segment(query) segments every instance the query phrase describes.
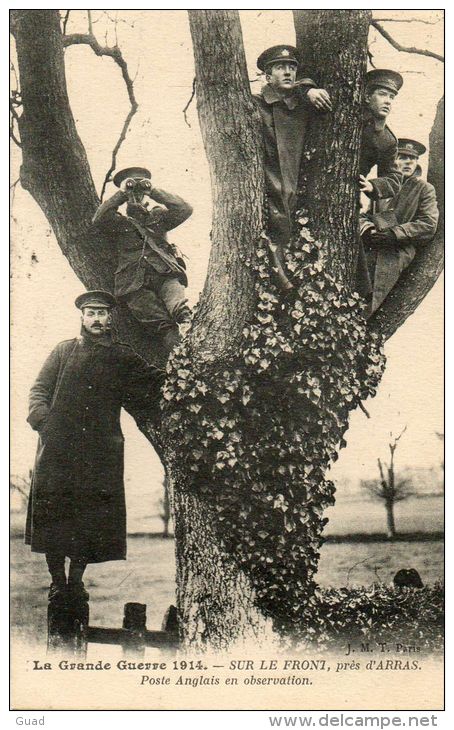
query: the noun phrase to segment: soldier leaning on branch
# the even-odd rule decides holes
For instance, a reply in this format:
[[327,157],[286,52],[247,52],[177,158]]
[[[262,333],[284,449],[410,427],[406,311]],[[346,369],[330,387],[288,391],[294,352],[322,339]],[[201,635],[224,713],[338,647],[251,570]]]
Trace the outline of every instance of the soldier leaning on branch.
[[293,288],[283,269],[284,263],[284,252],[293,231],[297,200],[297,189],[306,128],[312,111],[325,112],[332,110],[330,97],[326,90],[317,88],[317,84],[310,78],[302,78],[295,88],[295,83],[299,62],[297,49],[290,45],[279,45],[266,49],[257,60],[257,66],[266,76],[267,83],[258,95],[253,96],[261,115],[264,146],[265,183],[268,202],[268,227],[269,243],[278,284],[284,289]]
[[[126,514],[123,475],[123,459],[124,441],[120,424],[121,406],[132,407],[136,412],[157,408],[165,375],[162,370],[146,364],[129,346],[113,341],[110,334],[111,309],[116,303],[110,292],[92,291],[80,295],[75,302],[81,313],[81,336],[59,343],[46,360],[31,390],[28,423],[40,433],[28,507],[25,541],[34,552],[45,553],[52,582],[48,599],[88,597],[83,586],[82,577],[87,563],[126,559]],[[68,582],[65,571],[65,557],[70,558]]]

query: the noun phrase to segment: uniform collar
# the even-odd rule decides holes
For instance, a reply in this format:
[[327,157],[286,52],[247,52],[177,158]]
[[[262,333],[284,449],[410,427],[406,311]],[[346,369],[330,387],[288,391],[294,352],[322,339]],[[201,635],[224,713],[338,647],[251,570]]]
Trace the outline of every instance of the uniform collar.
[[386,120],[377,119],[371,112],[367,106],[365,106],[365,110],[364,115],[365,122],[374,127],[375,131],[379,132],[384,130],[386,126]]
[[288,96],[280,96],[276,91],[270,84],[266,84],[262,90],[262,95],[266,103],[271,104],[283,101],[282,102],[291,110],[295,109],[299,102],[299,98],[296,92]]

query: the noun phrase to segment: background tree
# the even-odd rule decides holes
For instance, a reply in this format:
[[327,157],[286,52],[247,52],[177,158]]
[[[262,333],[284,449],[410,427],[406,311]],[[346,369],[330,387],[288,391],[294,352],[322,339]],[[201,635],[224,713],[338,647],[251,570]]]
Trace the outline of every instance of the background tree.
[[[182,634],[187,644],[225,648],[240,639],[257,638],[266,629],[268,617],[282,630],[301,624],[302,608],[313,591],[325,507],[333,502],[333,487],[325,478],[326,469],[337,454],[351,409],[375,391],[382,369],[380,335],[389,336],[417,305],[439,273],[439,255],[431,268],[422,262],[418,270],[425,285],[413,288],[411,307],[406,306],[405,290],[396,293],[396,307],[375,320],[373,333],[367,330],[357,298],[349,294],[356,248],[357,178],[363,80],[367,57],[368,11],[296,11],[297,45],[304,39],[306,54],[318,59],[323,82],[336,102],[332,121],[324,120],[308,135],[304,180],[306,214],[299,219],[300,232],[290,247],[288,265],[298,283],[295,299],[283,303],[269,280],[266,250],[260,244],[263,227],[264,194],[258,114],[251,99],[238,12],[199,10],[189,12],[196,70],[196,91],[200,125],[210,167],[213,197],[212,247],[207,277],[189,338],[171,355],[162,421],[155,413],[139,424],[159,453],[170,475],[177,558],[177,598]],[[11,15],[21,85],[13,106],[14,134],[22,149],[21,183],[41,206],[69,263],[86,286],[112,289],[114,264],[111,251],[122,231],[104,240],[89,224],[99,201],[69,104],[64,73],[64,49],[81,42],[119,62],[125,81],[130,77],[119,50],[96,45],[90,24],[87,34],[65,36],[57,10],[16,10]],[[146,357],[149,352],[147,336],[121,307],[116,320],[117,333]],[[440,154],[441,136],[436,132],[431,158]],[[276,411],[276,391],[280,397],[280,411]]]
[[167,477],[165,475],[163,485],[163,495],[160,501],[160,507],[161,511],[159,516],[163,522],[163,527],[162,538],[169,538],[169,524],[171,517],[170,501],[168,481]]
[[377,461],[380,478],[372,480],[363,480],[360,485],[365,489],[376,499],[383,502],[386,510],[387,530],[387,537],[393,540],[397,535],[395,524],[394,508],[395,504],[407,499],[416,493],[409,479],[402,478],[398,478],[395,469],[395,465],[394,458],[398,443],[400,439],[406,430],[406,426],[400,434],[391,441],[388,445],[390,453],[390,460],[388,464],[383,464],[379,457]]

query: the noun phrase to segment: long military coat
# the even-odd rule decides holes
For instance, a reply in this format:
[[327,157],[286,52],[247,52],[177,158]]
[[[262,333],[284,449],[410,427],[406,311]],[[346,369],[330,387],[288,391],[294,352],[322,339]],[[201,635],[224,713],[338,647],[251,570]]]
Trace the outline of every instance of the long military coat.
[[142,288],[144,284],[147,267],[151,267],[158,273],[178,278],[184,286],[187,286],[187,278],[183,260],[175,256],[166,233],[184,222],[192,213],[192,207],[180,197],[154,187],[152,191],[153,200],[166,207],[155,206],[149,212],[147,221],[137,221],[131,216],[125,216],[117,212],[117,208],[127,201],[127,195],[120,190],[98,208],[93,220],[95,225],[101,225],[115,233],[119,233],[119,244],[117,268],[115,274],[115,287],[114,292],[116,297],[123,297]]
[[397,194],[401,186],[403,178],[396,165],[397,149],[397,138],[386,124],[382,124],[374,118],[370,111],[366,108],[364,115],[360,154],[359,169],[360,174],[366,177],[374,166],[377,165],[377,178],[370,180],[373,187],[372,199],[388,198]]
[[157,407],[164,372],[148,365],[128,346],[113,342],[107,337],[84,336],[59,343],[44,364],[31,390],[28,422],[40,433],[28,509],[25,540],[35,552],[57,553],[91,562],[126,559],[126,518],[123,476],[123,437],[120,425],[120,411],[123,404],[139,408]]
[[[377,202],[377,212],[392,211],[397,219],[398,224],[390,227],[397,239],[396,244],[377,246],[372,302],[372,312],[377,309],[397,282],[403,270],[407,268],[414,258],[416,253],[416,247],[431,240],[436,232],[439,215],[435,190],[431,184],[421,178],[421,169],[419,165],[414,174],[405,180],[400,190],[396,196]],[[370,215],[363,218],[370,220]]]
[[306,98],[307,91],[316,84],[309,79],[304,79],[307,84],[291,95],[284,98],[280,97],[271,85],[265,85],[260,94],[253,97],[258,107],[261,116],[264,147],[265,184],[268,197],[268,209],[269,213],[268,230],[270,237],[277,244],[281,258],[283,249],[287,245],[292,232],[294,215],[297,201],[297,188],[306,128],[309,120],[311,104]]

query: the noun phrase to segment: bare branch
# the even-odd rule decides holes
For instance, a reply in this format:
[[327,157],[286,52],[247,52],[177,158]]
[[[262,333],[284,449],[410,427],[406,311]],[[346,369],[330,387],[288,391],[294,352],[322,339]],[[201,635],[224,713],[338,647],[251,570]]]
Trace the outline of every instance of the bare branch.
[[69,17],[71,10],[67,10],[64,16],[62,23],[62,31],[63,35],[66,35],[66,30]]
[[438,24],[441,20],[441,18],[431,21],[432,20],[427,20],[416,18],[389,18],[374,18],[375,21],[380,22],[385,22],[408,23],[414,23],[416,22],[429,25],[433,25]]
[[380,458],[378,458],[377,461],[381,479],[381,483],[384,488],[386,485],[386,480],[384,474],[383,466]]
[[137,105],[131,108],[126,118],[118,140],[112,152],[111,164],[109,169],[106,174],[102,187],[100,197],[102,201],[104,194],[107,185],[111,178],[111,173],[115,170],[116,166],[116,160],[118,152],[122,144],[126,137],[127,131],[132,118],[137,110]]
[[379,22],[375,20],[371,20],[371,24],[397,51],[421,55],[433,58],[442,62],[444,62],[444,57],[436,53],[426,49],[421,49],[414,47],[407,47],[403,46],[399,43],[381,26]]
[[16,135],[15,128],[15,123],[18,127],[19,117],[16,110],[16,106],[19,106],[19,103],[15,101],[14,95],[12,96],[9,103],[10,105],[10,123],[9,127],[10,133],[10,137],[16,145],[20,148],[22,147],[21,143],[19,139]]
[[184,119],[187,126],[191,128],[191,126],[187,118],[187,111],[194,98],[196,89],[196,79],[194,76],[192,86],[192,92],[190,97],[186,105],[183,110]]
[[102,187],[101,194],[101,200],[102,200],[107,184],[110,181],[112,172],[115,170],[117,154],[126,136],[130,123],[138,108],[138,104],[135,97],[133,80],[130,77],[127,64],[118,45],[112,47],[106,46],[101,46],[92,32],[93,24],[91,11],[87,11],[88,17],[89,33],[85,34],[73,34],[63,37],[63,43],[65,47],[72,45],[89,45],[97,56],[107,56],[113,59],[116,64],[120,67],[127,91],[129,100],[131,107],[127,115],[118,140],[112,152],[112,158],[110,167],[105,176]]
[[398,444],[397,443],[406,431],[407,430],[407,426],[406,424],[398,436],[394,438],[394,443],[393,441],[394,447]]

